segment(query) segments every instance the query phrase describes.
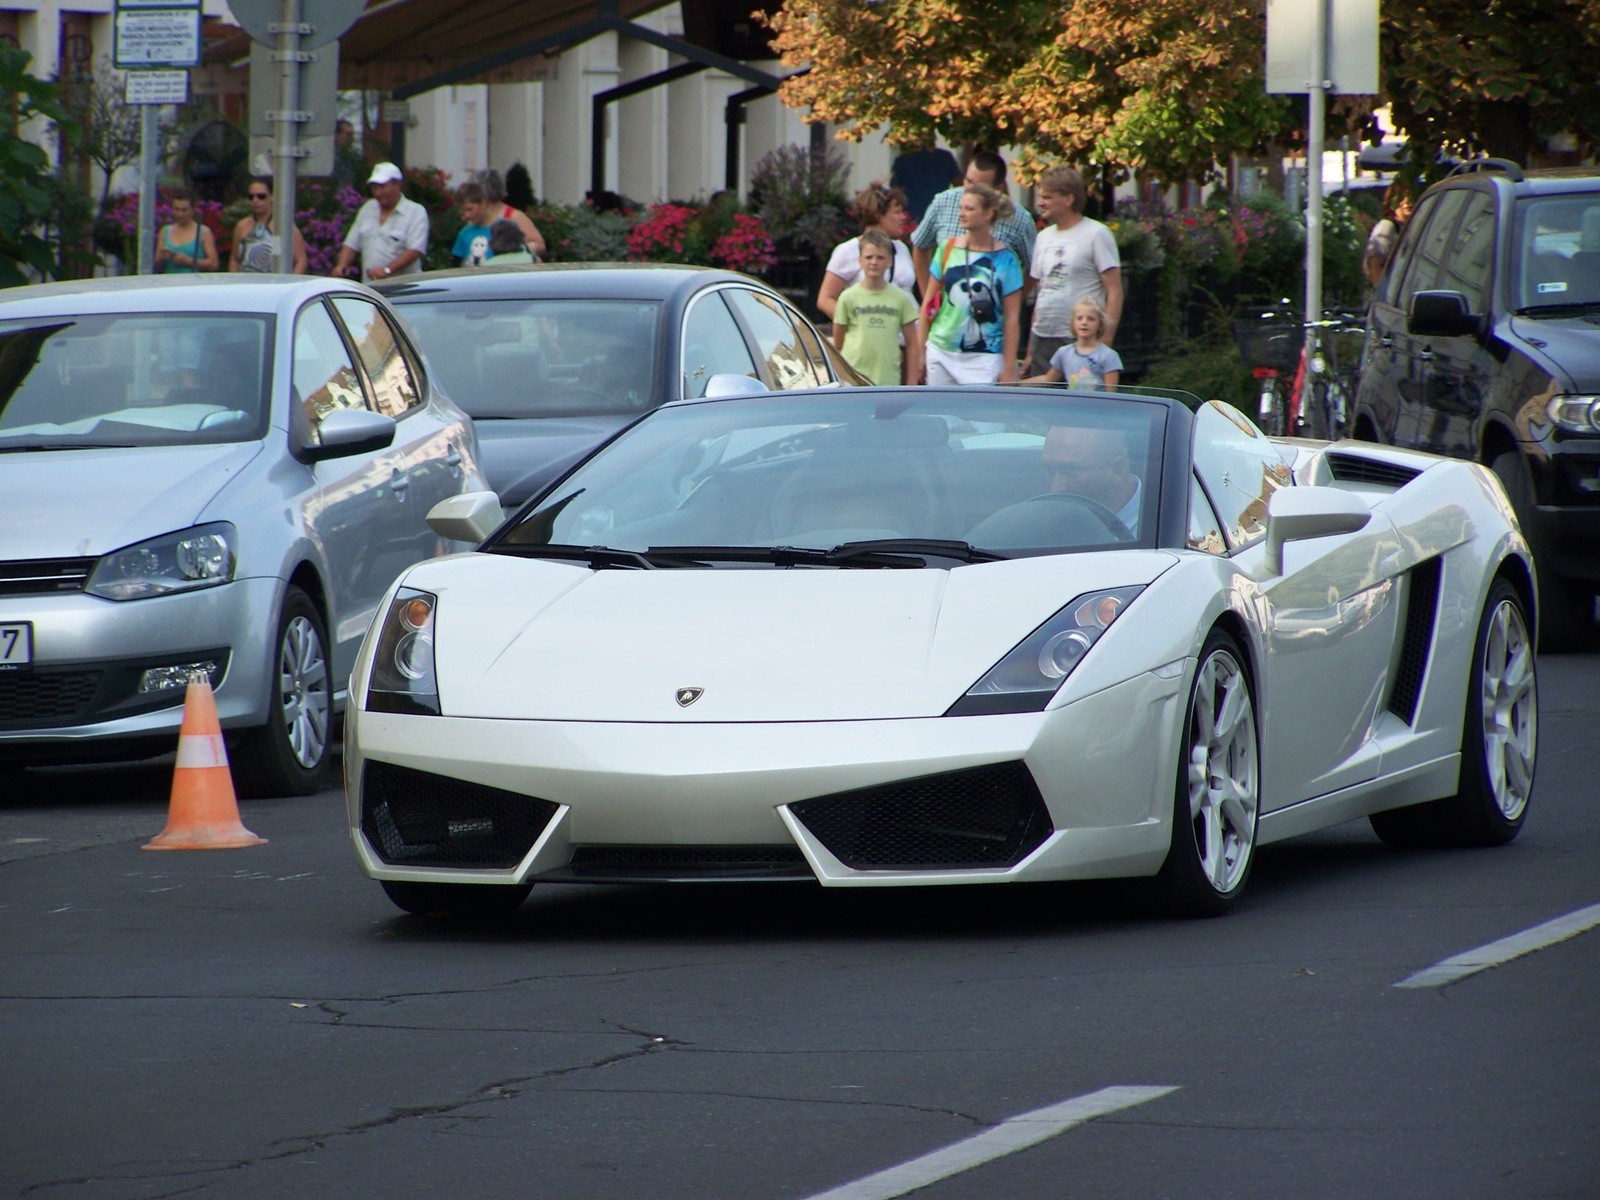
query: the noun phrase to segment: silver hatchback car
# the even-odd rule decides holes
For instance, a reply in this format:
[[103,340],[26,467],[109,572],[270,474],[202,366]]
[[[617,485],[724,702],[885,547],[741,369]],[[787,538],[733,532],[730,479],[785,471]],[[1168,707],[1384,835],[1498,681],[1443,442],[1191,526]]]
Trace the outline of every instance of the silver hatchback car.
[[0,770],[18,764],[136,757],[173,747],[187,679],[198,670],[210,673],[240,792],[259,795],[305,794],[321,785],[356,651],[386,588],[407,565],[451,549],[425,523],[430,507],[451,495],[484,489],[472,421],[432,386],[424,360],[385,301],[361,286],[332,280],[236,275],[51,284],[0,293],[0,719]]

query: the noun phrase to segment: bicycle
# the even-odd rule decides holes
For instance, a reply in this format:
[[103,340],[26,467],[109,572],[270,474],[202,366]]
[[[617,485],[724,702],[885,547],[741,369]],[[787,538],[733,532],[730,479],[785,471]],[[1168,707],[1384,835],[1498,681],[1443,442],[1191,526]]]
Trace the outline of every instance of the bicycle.
[[[1290,396],[1287,428],[1293,435],[1332,441],[1342,440],[1347,434],[1357,385],[1360,341],[1365,339],[1365,325],[1359,313],[1336,310],[1325,320],[1306,324],[1308,335],[1303,343]],[[1352,364],[1341,367],[1341,361]]]
[[1294,320],[1289,300],[1283,300],[1273,305],[1246,311],[1249,315],[1233,320],[1234,334],[1241,360],[1258,383],[1257,424],[1270,436],[1282,436],[1290,430],[1290,402],[1292,394],[1286,391],[1284,382],[1302,355],[1303,325]]

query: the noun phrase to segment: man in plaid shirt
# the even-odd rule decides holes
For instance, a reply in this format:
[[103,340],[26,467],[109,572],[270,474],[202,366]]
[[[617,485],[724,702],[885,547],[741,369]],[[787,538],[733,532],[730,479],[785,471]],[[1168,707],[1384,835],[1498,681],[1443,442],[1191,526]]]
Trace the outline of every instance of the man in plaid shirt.
[[[913,261],[920,293],[927,297],[933,253],[947,240],[960,234],[959,209],[964,185],[957,185],[935,196],[912,235]],[[1033,214],[1017,203],[1013,215],[996,221],[992,230],[994,236],[1016,254],[1025,271],[1031,262],[1036,235],[1036,222]],[[965,173],[965,184],[980,183],[1005,192],[1006,163],[1000,155],[989,151],[979,151],[973,157]]]

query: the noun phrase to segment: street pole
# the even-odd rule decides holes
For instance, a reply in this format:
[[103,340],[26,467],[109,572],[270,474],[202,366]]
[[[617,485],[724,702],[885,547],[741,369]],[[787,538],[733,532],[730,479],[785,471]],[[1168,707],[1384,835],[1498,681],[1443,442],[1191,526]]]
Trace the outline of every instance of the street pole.
[[140,275],[152,274],[154,270],[156,193],[158,184],[158,159],[160,132],[158,107],[153,104],[141,104],[140,183],[137,222],[137,270]]
[[1307,82],[1308,114],[1305,299],[1306,351],[1308,363],[1319,344],[1317,323],[1322,319],[1323,201],[1321,173],[1325,139],[1325,115],[1326,93],[1330,85],[1327,77],[1327,55],[1329,0],[1313,0],[1313,26],[1310,60],[1310,78]]
[[277,246],[273,266],[278,273],[289,273],[293,268],[293,236],[296,208],[298,158],[304,153],[297,145],[298,123],[305,118],[301,112],[299,90],[302,60],[305,56],[301,50],[301,0],[281,0],[279,21],[275,30],[278,48],[274,54],[279,70],[279,109],[269,114],[269,121],[276,123],[274,158],[274,230]]

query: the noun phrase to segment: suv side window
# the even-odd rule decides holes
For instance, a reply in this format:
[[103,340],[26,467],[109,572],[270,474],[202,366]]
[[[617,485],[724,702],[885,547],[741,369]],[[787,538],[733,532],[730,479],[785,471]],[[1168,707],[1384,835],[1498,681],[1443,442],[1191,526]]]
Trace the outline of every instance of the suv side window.
[[797,334],[781,306],[767,297],[745,287],[727,288],[723,293],[748,326],[764,359],[774,387],[780,391],[814,386],[810,365],[801,348]]
[[683,396],[694,398],[703,396],[710,379],[717,374],[734,374],[758,378],[758,373],[742,333],[727,308],[721,291],[707,291],[695,298],[684,325],[682,358]]
[[321,302],[313,302],[301,310],[295,325],[292,378],[295,402],[292,421],[295,445],[318,445],[320,424],[323,418],[335,410],[367,408],[362,385],[345,343],[326,308]]
[[1494,197],[1489,193],[1475,190],[1467,204],[1454,238],[1434,286],[1443,289],[1459,291],[1467,298],[1470,313],[1482,313],[1487,309],[1494,258],[1496,225]]
[[1414,257],[1402,283],[1396,305],[1403,311],[1408,311],[1412,295],[1419,290],[1431,290],[1438,286],[1439,268],[1448,251],[1454,236],[1457,219],[1470,194],[1467,190],[1457,189],[1446,192],[1441,196],[1430,221],[1423,231]]
[[1379,298],[1384,304],[1397,305],[1399,290],[1407,268],[1423,235],[1427,222],[1437,205],[1437,196],[1428,196],[1420,203],[1405,228],[1391,264],[1382,281],[1383,291]]
[[375,303],[358,297],[341,296],[333,298],[333,305],[350,336],[373,387],[377,412],[397,419],[422,405],[422,397],[400,346],[398,335]]
[[1292,485],[1291,473],[1274,443],[1233,408],[1213,399],[1196,411],[1193,435],[1193,466],[1213,504],[1229,548],[1235,551],[1265,536],[1267,503],[1273,491]]

